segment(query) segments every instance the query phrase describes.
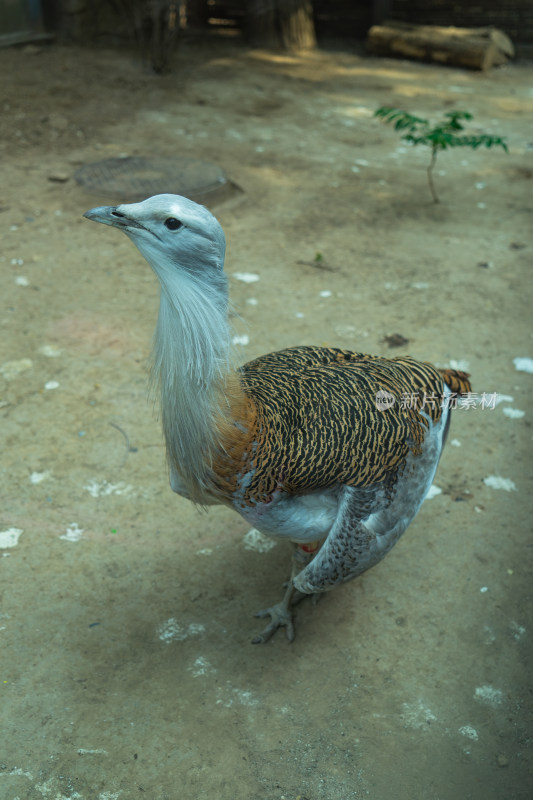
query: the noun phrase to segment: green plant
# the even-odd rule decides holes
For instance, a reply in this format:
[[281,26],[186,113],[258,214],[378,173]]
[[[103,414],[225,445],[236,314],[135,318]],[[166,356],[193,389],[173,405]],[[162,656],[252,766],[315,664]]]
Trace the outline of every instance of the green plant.
[[473,119],[473,115],[466,111],[451,111],[444,114],[444,119],[432,126],[428,120],[413,115],[399,109],[388,107],[381,107],[375,111],[374,116],[394,125],[394,130],[403,131],[401,139],[414,145],[427,145],[431,150],[430,162],[427,168],[428,184],[434,202],[438,204],[439,200],[433,181],[433,172],[437,159],[438,153],[449,148],[468,147],[474,150],[483,146],[489,148],[498,146],[509,152],[504,137],[485,134],[469,135],[461,135],[464,127],[461,121],[469,121]]

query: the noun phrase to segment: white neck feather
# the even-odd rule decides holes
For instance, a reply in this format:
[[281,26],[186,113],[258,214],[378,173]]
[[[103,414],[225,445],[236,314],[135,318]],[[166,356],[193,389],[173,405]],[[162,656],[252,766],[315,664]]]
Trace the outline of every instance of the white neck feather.
[[223,413],[225,379],[232,369],[230,332],[228,323],[227,282],[222,271],[217,285],[201,283],[193,273],[181,270],[177,272],[175,266],[163,275],[158,268],[161,285],[160,309],[155,334],[153,356],[153,380],[160,386],[162,423],[167,447],[167,456],[171,467],[177,471],[184,483],[191,499],[202,502],[202,494],[212,486],[210,466],[218,447],[216,422]]

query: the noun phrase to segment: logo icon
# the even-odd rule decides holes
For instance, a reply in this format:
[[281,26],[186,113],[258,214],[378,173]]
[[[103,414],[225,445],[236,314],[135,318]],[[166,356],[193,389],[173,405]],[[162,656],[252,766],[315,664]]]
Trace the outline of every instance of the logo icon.
[[395,402],[395,397],[390,393],[384,390],[379,390],[376,395],[376,407],[381,411],[385,410],[393,406]]

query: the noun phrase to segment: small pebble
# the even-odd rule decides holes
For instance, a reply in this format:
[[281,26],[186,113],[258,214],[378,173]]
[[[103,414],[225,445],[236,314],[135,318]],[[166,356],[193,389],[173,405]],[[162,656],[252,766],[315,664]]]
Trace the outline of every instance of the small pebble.
[[236,279],[245,283],[253,283],[259,281],[260,279],[259,275],[254,273],[240,272],[236,272],[232,274]]
[[65,183],[70,179],[70,174],[65,171],[58,170],[53,172],[48,175],[48,180],[52,182]]

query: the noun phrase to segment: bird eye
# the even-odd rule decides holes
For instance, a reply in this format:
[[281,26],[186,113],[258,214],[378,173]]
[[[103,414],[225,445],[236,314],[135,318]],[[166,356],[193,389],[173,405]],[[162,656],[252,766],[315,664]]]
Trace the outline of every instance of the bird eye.
[[171,217],[166,219],[164,223],[167,228],[168,229],[173,231],[177,230],[182,227],[182,223],[177,219],[173,217]]

